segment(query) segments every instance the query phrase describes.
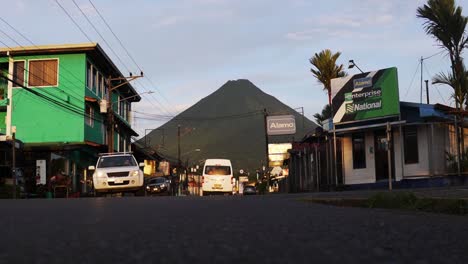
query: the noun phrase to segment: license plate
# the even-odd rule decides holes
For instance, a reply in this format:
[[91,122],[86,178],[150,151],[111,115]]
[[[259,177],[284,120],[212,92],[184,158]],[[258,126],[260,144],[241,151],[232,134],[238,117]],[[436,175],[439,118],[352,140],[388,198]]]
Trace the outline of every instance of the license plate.
[[220,184],[214,184],[213,189],[222,189],[222,185]]
[[121,179],[116,179],[115,178],[114,183],[118,184],[123,183],[123,180]]

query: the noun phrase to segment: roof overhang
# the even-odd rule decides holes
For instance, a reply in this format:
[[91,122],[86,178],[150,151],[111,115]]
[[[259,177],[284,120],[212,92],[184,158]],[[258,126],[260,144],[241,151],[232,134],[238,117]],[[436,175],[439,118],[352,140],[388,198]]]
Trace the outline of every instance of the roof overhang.
[[[39,55],[59,54],[63,54],[86,53],[101,70],[105,71],[103,74],[114,77],[124,77],[124,76],[110,58],[104,51],[98,43],[81,43],[77,44],[46,45],[27,46],[7,48],[0,48],[0,56],[9,56],[7,55],[16,56]],[[139,102],[141,98],[131,84],[129,83],[118,88],[120,92],[135,96],[129,101]]]

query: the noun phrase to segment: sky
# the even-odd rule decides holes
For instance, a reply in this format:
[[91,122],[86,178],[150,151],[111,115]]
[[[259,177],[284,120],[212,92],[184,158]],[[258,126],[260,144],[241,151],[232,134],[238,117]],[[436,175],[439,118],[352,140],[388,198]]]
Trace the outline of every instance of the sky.
[[[337,63],[343,64],[350,75],[359,73],[358,68],[347,69],[348,61],[352,59],[365,72],[391,67],[398,67],[400,101],[420,102],[421,57],[428,58],[423,61],[423,80],[430,79],[437,73],[449,71],[449,59],[434,39],[424,33],[423,20],[416,17],[416,9],[424,4],[426,0],[394,0],[390,1],[372,0],[289,0],[285,1],[253,0],[73,0],[51,0],[0,0],[0,6],[9,7],[2,10],[0,17],[37,45],[94,42],[98,42],[123,73],[144,71],[145,76],[132,84],[142,96],[142,101],[134,105],[134,110],[153,115],[148,121],[148,115],[134,114],[134,128],[142,137],[148,129],[157,128],[170,118],[212,93],[229,80],[248,79],[261,89],[293,108],[303,107],[306,116],[313,121],[313,114],[320,111],[327,102],[327,95],[310,71],[311,65],[308,59],[325,48],[342,53]],[[452,104],[450,87],[430,85],[430,103]],[[9,46],[31,45],[1,20],[0,29],[15,41],[0,33],[0,39]],[[468,15],[468,0],[457,0],[457,4],[464,8],[464,15]],[[118,38],[116,39],[92,6],[97,8]],[[66,10],[81,28],[74,24],[57,2]],[[92,24],[88,22],[76,5],[82,9]]]

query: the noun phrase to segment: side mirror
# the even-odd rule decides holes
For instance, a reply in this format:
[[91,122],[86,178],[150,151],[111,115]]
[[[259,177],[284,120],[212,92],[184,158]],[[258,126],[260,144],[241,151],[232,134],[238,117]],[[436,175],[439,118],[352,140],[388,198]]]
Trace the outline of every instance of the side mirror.
[[95,170],[95,166],[90,166],[89,165],[88,170]]
[[145,165],[142,161],[140,164],[139,162],[139,167],[144,167]]

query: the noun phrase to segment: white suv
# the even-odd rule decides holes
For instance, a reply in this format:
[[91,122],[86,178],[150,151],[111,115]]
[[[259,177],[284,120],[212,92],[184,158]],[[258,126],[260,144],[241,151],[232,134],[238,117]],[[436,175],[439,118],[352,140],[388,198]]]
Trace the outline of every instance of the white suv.
[[93,183],[96,197],[103,193],[120,192],[131,192],[136,193],[142,189],[144,182],[144,175],[140,168],[144,166],[144,162],[139,164],[131,153],[104,153],[99,156],[96,166],[89,166],[89,170],[94,170],[93,179]]

